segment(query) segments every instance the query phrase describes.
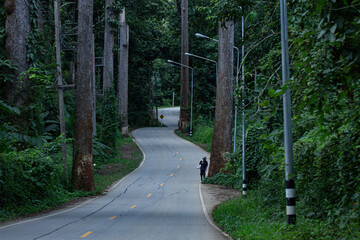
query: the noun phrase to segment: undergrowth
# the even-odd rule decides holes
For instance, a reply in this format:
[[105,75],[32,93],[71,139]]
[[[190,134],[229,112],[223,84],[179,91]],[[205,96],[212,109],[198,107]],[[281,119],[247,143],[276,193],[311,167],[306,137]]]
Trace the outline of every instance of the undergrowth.
[[[95,184],[95,191],[91,192],[74,191],[63,168],[59,147],[60,149],[59,141],[46,144],[38,148],[30,148],[24,151],[5,153],[0,154],[0,222],[8,221],[46,210],[54,209],[63,204],[73,199],[101,194],[111,184],[132,171],[138,167],[142,159],[141,152],[131,138],[126,138],[118,137],[116,141],[117,149],[113,155],[108,154],[109,147],[99,142],[94,141],[94,154],[95,170],[94,174]],[[70,176],[72,164],[72,148],[69,144],[67,150],[68,160],[68,176]],[[131,154],[124,156],[118,149],[125,145],[129,146],[132,150]],[[99,174],[97,170],[104,168],[112,165],[120,166],[104,174]]]
[[235,239],[255,239],[259,240],[276,239],[282,240],[295,239],[299,240],[336,239],[360,239],[360,234],[359,228],[352,226],[348,226],[348,228],[341,230],[331,223],[330,221],[305,218],[304,216],[298,215],[297,221],[296,225],[286,225],[285,204],[283,206],[273,205],[264,200],[260,190],[255,190],[248,193],[247,197],[242,197],[224,202],[215,209],[213,213],[213,218],[219,227],[230,234]]

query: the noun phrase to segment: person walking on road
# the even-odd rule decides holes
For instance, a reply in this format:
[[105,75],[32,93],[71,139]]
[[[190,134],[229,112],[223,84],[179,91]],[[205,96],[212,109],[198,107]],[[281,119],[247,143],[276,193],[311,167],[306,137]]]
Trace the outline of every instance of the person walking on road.
[[208,166],[207,158],[205,157],[203,157],[202,162],[201,160],[199,164],[201,165],[200,168],[200,175],[202,181],[204,177],[205,178],[207,166]]

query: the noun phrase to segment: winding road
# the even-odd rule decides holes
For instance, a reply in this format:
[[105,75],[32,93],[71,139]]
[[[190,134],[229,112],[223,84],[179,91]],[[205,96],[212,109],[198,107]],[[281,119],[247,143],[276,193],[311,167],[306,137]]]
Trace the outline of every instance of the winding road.
[[134,240],[142,239],[151,240],[185,239],[204,240],[226,239],[223,235],[209,224],[204,214],[199,193],[200,175],[196,166],[198,162],[206,153],[194,145],[176,136],[173,131],[177,126],[179,108],[159,109],[159,115],[165,115],[163,122],[167,127],[137,129],[131,134],[144,153],[144,161],[140,167],[117,183],[106,195],[98,197],[73,208],[50,213],[40,217],[25,220],[0,227],[0,239],[4,240],[57,239],[84,239],[111,240],[115,239]]

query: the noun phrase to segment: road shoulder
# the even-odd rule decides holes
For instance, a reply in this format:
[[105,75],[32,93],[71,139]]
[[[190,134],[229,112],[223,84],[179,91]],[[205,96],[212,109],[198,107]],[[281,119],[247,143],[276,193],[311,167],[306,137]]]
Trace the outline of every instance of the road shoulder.
[[203,208],[204,213],[209,223],[226,237],[230,239],[232,238],[226,233],[221,230],[215,223],[212,216],[212,213],[216,206],[223,202],[240,196],[240,192],[238,190],[228,187],[219,185],[209,184],[205,184],[199,183],[199,192],[201,201]]

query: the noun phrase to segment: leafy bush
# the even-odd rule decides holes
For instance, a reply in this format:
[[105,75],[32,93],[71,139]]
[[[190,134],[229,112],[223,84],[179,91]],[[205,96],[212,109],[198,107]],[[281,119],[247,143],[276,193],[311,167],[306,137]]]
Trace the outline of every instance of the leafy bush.
[[[58,159],[51,158],[49,154],[51,150],[51,144],[41,148],[28,149],[20,152],[11,152],[7,154],[0,154],[0,197],[2,200],[0,203],[0,207],[8,209],[26,205],[36,204],[46,199],[47,201],[55,199],[54,204],[59,201],[59,195],[61,196],[65,192],[66,182],[66,175]],[[44,147],[50,150],[48,152],[44,151]]]
[[194,141],[195,141],[206,144],[211,144],[213,135],[213,122],[208,119],[207,119],[200,115],[194,122],[194,132],[193,137]]
[[115,96],[114,90],[112,90],[106,93],[105,97],[100,105],[102,106],[100,120],[101,124],[99,127],[99,139],[101,143],[105,144],[110,147],[110,151],[114,151],[114,147],[116,146],[116,139],[120,136],[119,131],[120,121],[119,117],[117,104],[117,100]]
[[237,176],[232,174],[228,174],[220,172],[221,173],[218,173],[212,177],[206,177],[202,182],[202,183],[207,184],[215,184],[222,185],[238,189],[241,189],[242,183],[242,179]]

